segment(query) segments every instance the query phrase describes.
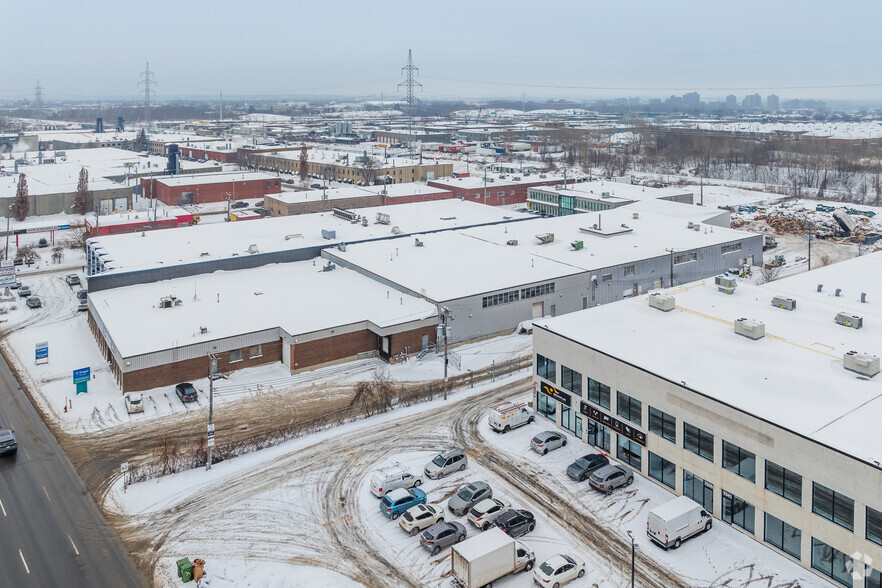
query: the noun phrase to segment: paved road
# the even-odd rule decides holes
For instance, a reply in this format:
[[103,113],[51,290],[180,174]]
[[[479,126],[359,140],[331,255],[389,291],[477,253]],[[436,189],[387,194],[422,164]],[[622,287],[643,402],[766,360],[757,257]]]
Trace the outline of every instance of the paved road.
[[0,457],[0,587],[141,587],[147,584],[88,494],[79,476],[51,433],[18,385],[6,362],[0,357],[0,426],[14,428],[19,446],[17,455]]

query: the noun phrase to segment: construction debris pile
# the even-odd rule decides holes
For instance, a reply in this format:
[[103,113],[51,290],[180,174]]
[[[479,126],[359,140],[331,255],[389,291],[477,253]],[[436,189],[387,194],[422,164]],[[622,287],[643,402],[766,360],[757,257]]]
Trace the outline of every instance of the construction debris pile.
[[768,206],[750,206],[731,209],[731,227],[763,233],[801,235],[812,235],[816,238],[829,239],[839,242],[872,245],[879,241],[882,246],[882,217],[873,210],[860,210],[823,204],[815,204],[809,201],[792,201]]

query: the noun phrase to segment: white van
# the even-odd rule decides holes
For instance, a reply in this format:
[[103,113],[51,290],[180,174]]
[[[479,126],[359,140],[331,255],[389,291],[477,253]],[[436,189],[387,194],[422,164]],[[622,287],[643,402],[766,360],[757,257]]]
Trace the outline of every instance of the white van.
[[489,425],[494,431],[505,433],[516,427],[534,422],[534,413],[528,402],[517,403],[517,404],[506,401],[490,406]]
[[383,498],[389,491],[399,488],[419,487],[422,483],[422,477],[412,475],[409,470],[398,463],[396,463],[380,469],[376,471],[371,480],[370,485],[372,493],[379,498]]
[[693,536],[710,530],[712,526],[712,516],[704,510],[702,506],[685,496],[681,496],[653,509],[648,513],[647,526],[647,536],[665,549],[680,547],[681,542]]

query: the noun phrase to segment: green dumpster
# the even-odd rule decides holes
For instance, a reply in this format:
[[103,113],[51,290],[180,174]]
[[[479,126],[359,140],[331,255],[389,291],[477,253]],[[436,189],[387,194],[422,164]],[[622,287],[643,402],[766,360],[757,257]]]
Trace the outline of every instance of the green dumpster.
[[178,576],[182,581],[183,583],[187,583],[191,581],[193,576],[193,565],[188,558],[184,558],[177,561]]

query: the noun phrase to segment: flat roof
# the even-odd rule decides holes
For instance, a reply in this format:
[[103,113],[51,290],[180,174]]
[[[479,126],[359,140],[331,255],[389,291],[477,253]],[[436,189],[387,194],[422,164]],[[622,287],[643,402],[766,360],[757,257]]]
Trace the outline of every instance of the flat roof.
[[219,173],[209,173],[186,175],[180,175],[157,177],[155,182],[171,187],[178,187],[192,185],[203,185],[220,183],[254,181],[265,181],[278,180],[279,176],[261,172],[223,172]]
[[[247,222],[208,224],[170,230],[131,234],[94,237],[88,241],[114,260],[106,272],[125,272],[229,258],[248,254],[249,245],[256,244],[260,253],[266,253],[394,236],[391,229],[398,227],[403,234],[502,222],[509,219],[530,219],[531,215],[454,199],[404,204],[358,209],[357,213],[368,218],[368,227],[352,223],[329,212],[269,218]],[[374,223],[378,212],[390,215],[390,225]],[[330,240],[323,238],[322,229],[336,231],[336,237]]]
[[[95,312],[107,328],[121,356],[128,357],[279,327],[293,336],[368,320],[380,328],[436,316],[436,307],[425,300],[397,292],[355,272],[338,267],[332,271],[322,271],[325,260],[318,260],[269,265],[247,270],[227,271],[94,292],[89,295]],[[175,295],[182,303],[177,308],[159,308],[160,298]],[[201,333],[201,327],[207,328],[207,333]]]
[[[675,297],[677,309],[666,314],[648,306],[646,295],[570,314],[562,318],[534,320],[534,326],[545,329],[684,386],[743,411],[868,462],[882,463],[882,437],[875,434],[882,409],[882,375],[871,378],[843,369],[842,355],[850,351],[875,355],[882,353],[882,251],[757,286],[739,280],[734,295],[719,293],[712,278],[664,291]],[[733,321],[743,317],[765,323],[766,336],[756,341],[734,334]],[[842,311],[863,317],[864,327],[858,330],[835,324],[834,317]],[[774,295],[797,299],[797,308],[791,312],[770,305]],[[868,303],[860,303],[861,292],[866,293]]]
[[[578,197],[587,197],[600,200],[609,199],[614,202],[668,198],[693,194],[692,190],[686,190],[672,187],[664,188],[655,188],[627,183],[607,181],[573,182],[568,181],[566,190],[560,189],[556,186],[536,187],[537,190],[548,190]],[[602,195],[608,193],[607,198]]]
[[411,196],[429,195],[451,193],[446,189],[433,187],[420,183],[403,183],[374,186],[349,186],[337,188],[330,188],[326,190],[284,191],[279,194],[273,194],[269,197],[286,204],[293,204],[319,201],[323,199],[333,200],[375,196],[383,192],[385,187],[387,198],[397,198]]

